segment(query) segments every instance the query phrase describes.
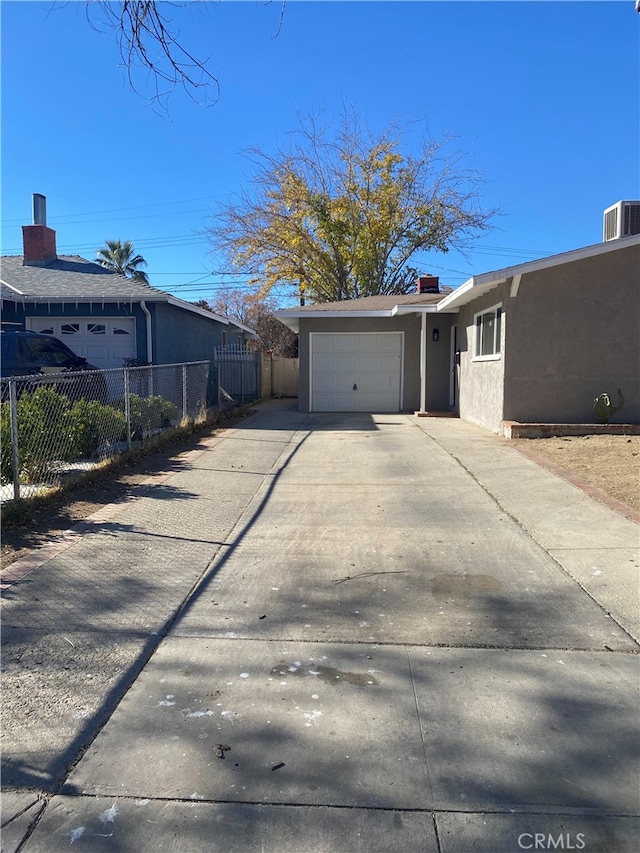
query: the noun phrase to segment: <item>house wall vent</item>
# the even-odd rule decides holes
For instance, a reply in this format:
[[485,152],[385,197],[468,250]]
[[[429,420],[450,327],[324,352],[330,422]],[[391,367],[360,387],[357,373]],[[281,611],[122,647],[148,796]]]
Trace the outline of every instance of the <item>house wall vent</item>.
[[640,234],[640,201],[620,201],[605,210],[603,218],[603,240],[604,242],[629,236]]

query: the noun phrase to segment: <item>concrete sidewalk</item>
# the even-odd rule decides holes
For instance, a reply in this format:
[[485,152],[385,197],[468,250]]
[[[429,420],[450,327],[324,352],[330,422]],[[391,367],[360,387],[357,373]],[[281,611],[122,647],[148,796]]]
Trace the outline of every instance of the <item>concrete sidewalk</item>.
[[558,849],[635,851],[640,833],[638,754],[638,527],[518,453],[503,440],[465,422],[398,415],[302,415],[285,402],[263,405],[255,415],[184,460],[139,498],[87,526],[86,532],[10,588],[4,598],[3,851],[198,851],[300,853],[508,851]]

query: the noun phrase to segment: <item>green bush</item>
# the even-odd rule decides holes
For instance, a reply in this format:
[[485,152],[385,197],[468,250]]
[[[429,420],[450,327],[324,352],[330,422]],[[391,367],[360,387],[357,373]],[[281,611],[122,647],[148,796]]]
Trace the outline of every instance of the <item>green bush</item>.
[[[80,400],[72,406],[67,396],[57,393],[52,387],[42,386],[32,392],[21,394],[17,404],[18,442],[18,461],[21,480],[25,482],[37,482],[45,477],[53,461],[73,461],[93,456],[102,443],[122,440],[126,434],[126,423],[123,413],[94,401]],[[0,415],[0,439],[2,443],[0,476],[4,482],[12,481],[12,449],[10,423],[10,402],[2,403]]]
[[10,406],[7,401],[0,406],[0,482],[8,482],[12,480],[12,448],[10,422]]
[[607,393],[602,393],[595,398],[593,404],[596,414],[596,422],[599,424],[608,424],[611,418],[617,412],[624,406],[625,399],[620,388],[618,388],[618,406],[614,405],[610,397]]
[[147,438],[155,432],[171,426],[179,421],[180,413],[177,407],[171,402],[158,395],[142,398],[135,394],[130,394],[130,403],[131,430],[133,439],[142,439]]
[[72,435],[73,445],[71,452],[73,459],[89,458],[96,454],[101,445],[123,441],[126,437],[126,419],[122,412],[109,406],[103,405],[98,402],[82,399],[75,403],[67,415]]
[[[42,479],[51,461],[66,458],[66,449],[70,443],[69,425],[66,421],[70,403],[65,396],[56,393],[53,388],[42,386],[32,392],[22,394],[17,405],[19,461],[20,474],[27,482]],[[3,478],[12,479],[9,402],[3,404],[3,449],[6,445],[8,460],[3,452]]]
[[[19,468],[21,482],[35,482],[45,479],[53,461],[70,462],[94,457],[102,445],[121,441],[126,438],[126,421],[122,401],[117,408],[83,398],[72,405],[66,395],[58,393],[53,387],[42,385],[32,392],[22,393],[17,404]],[[173,403],[157,395],[146,398],[130,395],[130,406],[132,438],[143,439],[179,422],[181,412]],[[0,476],[3,482],[11,482],[13,478],[10,418],[10,404],[7,400],[0,406]]]

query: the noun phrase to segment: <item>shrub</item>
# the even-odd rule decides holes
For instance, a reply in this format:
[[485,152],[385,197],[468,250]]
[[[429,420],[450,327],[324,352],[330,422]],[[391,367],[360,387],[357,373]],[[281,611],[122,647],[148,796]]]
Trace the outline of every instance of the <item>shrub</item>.
[[136,439],[143,439],[162,429],[170,426],[178,422],[180,418],[180,413],[177,407],[171,402],[158,395],[142,398],[135,394],[130,394],[130,412],[132,437]]
[[[73,461],[93,456],[102,443],[121,440],[126,434],[126,423],[123,413],[95,401],[79,400],[72,407],[67,396],[57,393],[53,387],[40,386],[35,391],[21,394],[17,404],[18,440],[18,465],[21,479],[26,482],[35,482],[46,477],[52,461]],[[0,415],[0,438],[2,442],[1,465],[0,475],[5,483],[13,479],[12,450],[10,423],[10,402],[2,403]]]
[[109,406],[103,405],[96,401],[90,401],[82,399],[76,402],[68,414],[73,441],[72,453],[74,459],[88,458],[94,456],[102,445],[120,442],[126,438],[126,419],[122,412]]
[[618,388],[618,406],[614,405],[610,397],[607,393],[603,393],[596,397],[593,404],[596,414],[596,420],[598,424],[607,424],[613,415],[623,407],[625,400],[620,388]]
[[[54,460],[67,458],[67,449],[71,443],[70,429],[67,419],[70,406],[67,397],[59,394],[51,387],[41,386],[30,392],[22,394],[17,405],[19,464],[20,473],[28,482],[42,479],[48,468],[49,463]],[[7,410],[6,421],[9,422],[9,403],[5,403]],[[9,466],[11,466],[11,458],[9,454]]]

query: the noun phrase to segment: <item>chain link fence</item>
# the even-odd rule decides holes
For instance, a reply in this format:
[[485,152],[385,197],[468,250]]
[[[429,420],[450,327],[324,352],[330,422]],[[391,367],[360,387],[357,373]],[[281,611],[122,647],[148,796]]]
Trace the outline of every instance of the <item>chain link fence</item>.
[[1,379],[0,416],[0,499],[4,501],[43,493],[59,486],[120,453],[145,444],[167,430],[183,424],[205,420],[211,411],[220,408],[218,368],[207,361],[178,364],[130,367]]

